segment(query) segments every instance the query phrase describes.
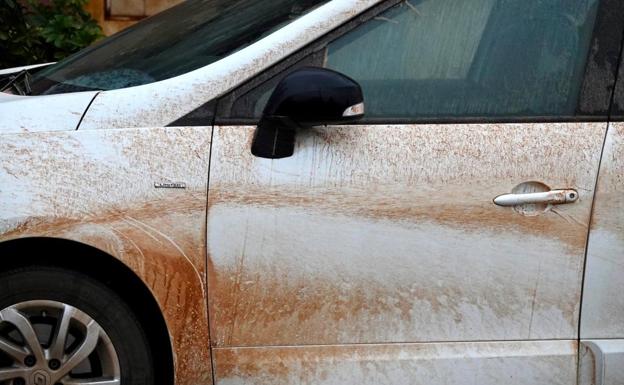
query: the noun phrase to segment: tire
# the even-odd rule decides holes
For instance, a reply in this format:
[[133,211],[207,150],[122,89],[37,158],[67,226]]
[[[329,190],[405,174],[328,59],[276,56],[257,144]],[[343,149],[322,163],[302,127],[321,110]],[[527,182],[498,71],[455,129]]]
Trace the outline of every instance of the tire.
[[[108,380],[107,385],[154,385],[154,366],[149,342],[143,329],[130,308],[117,294],[98,281],[80,272],[45,266],[35,266],[0,273],[0,385],[52,385],[57,384],[70,385],[83,381]],[[29,341],[44,341],[39,343],[40,350],[27,348]],[[25,338],[33,330],[36,334],[37,340]],[[11,350],[9,346],[20,348]]]

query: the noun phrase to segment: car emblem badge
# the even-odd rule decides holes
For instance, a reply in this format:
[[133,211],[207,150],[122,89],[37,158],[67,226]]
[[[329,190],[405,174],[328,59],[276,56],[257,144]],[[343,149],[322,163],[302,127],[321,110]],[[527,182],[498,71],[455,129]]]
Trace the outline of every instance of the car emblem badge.
[[186,189],[186,183],[182,182],[154,182],[154,187],[157,188],[161,188],[180,189]]
[[50,385],[51,380],[49,375],[46,371],[42,370],[36,370],[32,375],[32,383],[35,385]]

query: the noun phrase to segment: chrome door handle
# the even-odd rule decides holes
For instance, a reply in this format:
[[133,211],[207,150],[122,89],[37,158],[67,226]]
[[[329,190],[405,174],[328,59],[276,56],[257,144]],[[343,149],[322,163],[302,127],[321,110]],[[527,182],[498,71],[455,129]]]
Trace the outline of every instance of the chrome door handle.
[[565,189],[563,190],[553,190],[546,192],[542,192],[519,194],[505,194],[498,196],[494,199],[494,204],[501,206],[514,206],[526,204],[559,204],[572,203],[578,200],[578,191],[571,189]]

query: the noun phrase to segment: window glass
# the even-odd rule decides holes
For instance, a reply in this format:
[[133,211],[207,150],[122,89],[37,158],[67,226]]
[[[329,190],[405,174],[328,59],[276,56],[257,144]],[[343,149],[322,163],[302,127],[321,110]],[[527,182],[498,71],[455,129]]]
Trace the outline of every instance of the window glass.
[[421,117],[520,116],[547,116],[574,115],[579,94],[598,4],[597,0],[410,0],[402,2],[329,44],[327,52],[326,66],[354,78],[363,87],[367,117],[405,118]]
[[49,94],[90,90],[108,90],[140,85],[174,77],[207,65],[223,58],[245,47],[300,17],[329,0],[187,0],[179,5],[145,20],[37,73],[30,84],[33,94]]

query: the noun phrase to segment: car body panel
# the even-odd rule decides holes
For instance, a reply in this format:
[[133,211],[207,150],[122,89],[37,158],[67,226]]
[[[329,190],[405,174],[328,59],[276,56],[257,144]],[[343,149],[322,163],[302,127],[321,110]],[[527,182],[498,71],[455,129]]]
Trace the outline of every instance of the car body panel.
[[257,42],[217,62],[177,77],[154,83],[124,89],[101,92],[94,101],[81,124],[81,129],[90,129],[157,126],[166,126],[209,101],[222,95],[229,90],[355,16],[380,0],[334,0],[316,9]]
[[[39,96],[17,96],[0,92],[0,135],[11,133],[76,130],[86,110],[97,94],[95,91],[87,92]],[[41,110],[45,107],[45,113]]]
[[[319,128],[303,133],[292,158],[274,160],[255,158],[249,152],[254,126],[215,127],[209,197],[208,228],[209,283],[212,344],[218,347],[364,343],[568,339],[577,338],[581,286],[586,238],[595,181],[606,123],[552,123],[548,124],[382,125]],[[581,194],[577,203],[559,206],[539,215],[529,216],[493,204],[492,199],[526,181],[540,181],[554,188],[574,188]]]
[[587,261],[580,334],[582,339],[624,338],[624,171],[624,122],[612,122],[609,126],[602,157],[598,180],[587,253]]
[[624,339],[613,339],[601,340],[581,340],[579,356],[579,385],[619,385],[623,383],[624,377]]
[[576,353],[576,341],[548,341],[534,342],[525,341],[521,342],[493,342],[362,345],[233,348],[215,348],[215,376],[217,385],[246,384],[302,384],[415,385],[455,384],[460,385],[538,384],[565,385],[575,383]]
[[[0,144],[0,242],[35,236],[69,239],[95,247],[113,256],[132,269],[151,291],[160,307],[169,331],[175,359],[176,383],[186,385],[207,384],[211,382],[211,372],[205,286],[205,229],[206,197],[211,127],[180,127],[16,134],[3,135]],[[155,182],[184,182],[186,189],[155,188]]]

